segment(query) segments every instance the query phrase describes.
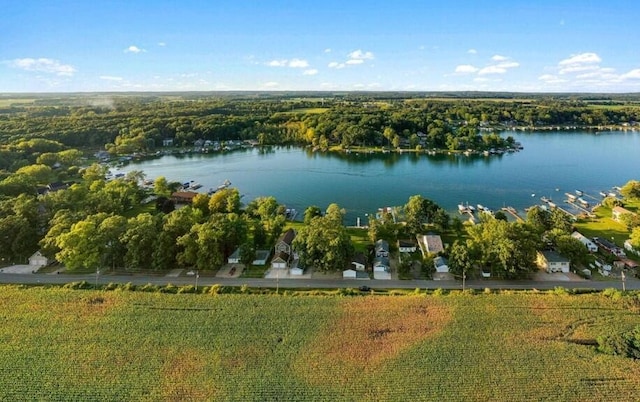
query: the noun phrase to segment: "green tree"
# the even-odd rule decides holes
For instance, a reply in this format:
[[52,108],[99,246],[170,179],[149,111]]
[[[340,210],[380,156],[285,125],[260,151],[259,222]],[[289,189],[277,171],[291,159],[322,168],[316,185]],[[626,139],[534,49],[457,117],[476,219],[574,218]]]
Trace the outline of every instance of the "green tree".
[[161,229],[161,224],[162,218],[158,215],[155,216],[148,213],[144,213],[131,218],[127,221],[126,230],[122,235],[120,239],[122,243],[126,246],[126,251],[124,258],[125,268],[138,269],[148,269],[153,258],[153,253],[156,239]]
[[570,235],[564,234],[559,236],[555,240],[555,245],[558,252],[569,259],[572,265],[583,263],[588,253],[588,252],[584,244],[577,239]]
[[165,177],[163,176],[158,176],[154,181],[154,192],[157,196],[162,197],[169,197],[171,194],[171,189],[169,188],[169,184]]
[[423,228],[423,224],[426,220],[426,215],[424,205],[424,201],[425,201],[421,195],[414,195],[409,198],[407,203],[404,207],[404,211],[406,223],[406,227],[410,234],[415,235],[422,233]]
[[327,209],[327,215],[313,218],[310,225],[307,225],[300,229],[293,243],[293,248],[299,252],[301,265],[305,267],[314,267],[321,271],[332,271],[343,270],[353,252],[353,247],[348,233],[342,224],[341,219],[334,216],[336,212],[341,210],[334,204]]
[[448,263],[451,272],[455,275],[459,277],[464,275],[471,270],[472,266],[472,262],[468,248],[461,242],[456,240],[452,246],[450,251]]
[[631,244],[634,249],[639,250],[640,250],[640,227],[635,227],[632,231],[629,239]]
[[620,194],[626,199],[631,200],[631,201],[640,199],[640,181],[634,180],[629,180],[626,184],[622,186],[620,190]]
[[313,218],[318,217],[322,215],[322,213],[321,209],[317,206],[313,205],[306,208],[304,214],[304,222],[307,226],[310,223]]
[[540,235],[551,228],[551,220],[549,211],[544,210],[538,206],[534,206],[527,211],[526,222],[530,224]]

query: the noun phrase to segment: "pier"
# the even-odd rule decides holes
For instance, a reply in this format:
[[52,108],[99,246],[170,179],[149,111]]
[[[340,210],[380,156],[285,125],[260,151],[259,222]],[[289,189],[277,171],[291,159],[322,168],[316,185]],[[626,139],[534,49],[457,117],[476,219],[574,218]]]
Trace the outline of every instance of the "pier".
[[514,217],[515,217],[517,221],[524,221],[524,220],[518,213],[516,209],[510,206],[507,206],[500,209],[510,214]]

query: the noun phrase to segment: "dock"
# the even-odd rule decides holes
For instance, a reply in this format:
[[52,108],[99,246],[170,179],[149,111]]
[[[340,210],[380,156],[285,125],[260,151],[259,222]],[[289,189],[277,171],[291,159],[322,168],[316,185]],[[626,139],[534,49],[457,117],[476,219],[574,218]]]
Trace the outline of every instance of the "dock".
[[515,217],[517,221],[519,221],[523,222],[524,220],[518,213],[516,209],[510,206],[505,207],[501,208],[501,210],[506,212],[510,214],[514,217]]

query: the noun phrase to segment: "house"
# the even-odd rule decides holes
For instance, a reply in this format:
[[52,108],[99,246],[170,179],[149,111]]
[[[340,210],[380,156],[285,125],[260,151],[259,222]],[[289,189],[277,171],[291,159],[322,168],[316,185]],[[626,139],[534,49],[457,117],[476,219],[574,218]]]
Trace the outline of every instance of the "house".
[[418,235],[417,238],[422,254],[426,257],[429,254],[436,254],[444,251],[444,247],[440,235],[428,234],[426,235]]
[[598,246],[592,241],[577,231],[575,231],[570,235],[574,238],[578,240],[583,244],[584,244],[588,251],[592,253],[594,253],[598,251]]
[[398,249],[400,253],[412,253],[416,252],[417,248],[417,246],[415,242],[409,239],[402,239],[398,240]]
[[291,255],[293,250],[292,249],[292,243],[295,236],[295,232],[293,229],[289,229],[283,233],[279,238],[276,243],[274,247],[274,253],[277,254],[281,252]]
[[285,269],[288,267],[290,260],[290,254],[280,251],[275,253],[273,258],[271,262],[271,267],[277,269]]
[[47,258],[40,251],[36,251],[28,260],[29,260],[29,264],[30,266],[39,267],[46,266],[49,262]]
[[356,253],[353,258],[351,263],[354,267],[355,271],[365,271],[366,267],[366,256],[362,253]]
[[163,147],[169,147],[173,146],[174,142],[175,141],[171,138],[166,138],[168,139],[163,139],[162,143]]
[[389,255],[389,245],[387,241],[381,239],[377,241],[376,240],[375,249],[375,256],[378,257],[388,257]]
[[47,187],[48,192],[54,192],[66,189],[70,186],[66,183],[62,182],[54,182],[48,184]]
[[441,273],[448,273],[449,271],[448,262],[445,257],[439,256],[435,258],[434,257],[433,261],[436,272]]
[[193,202],[193,198],[198,194],[197,192],[187,191],[177,191],[179,192],[174,192],[171,196],[171,200],[176,204],[190,204]]
[[235,250],[228,258],[228,263],[231,264],[235,264],[240,263],[240,249],[239,247],[235,249]]
[[199,139],[195,141],[194,142],[194,147],[198,148],[202,148],[204,144],[204,139]]
[[554,273],[558,272],[567,273],[570,271],[570,260],[554,251],[544,251],[538,252],[537,259],[537,263],[540,268],[546,270],[547,273]]
[[374,279],[383,280],[387,280],[391,279],[391,270],[390,261],[388,257],[375,257],[373,264],[373,271]]
[[593,240],[599,247],[612,254],[618,257],[622,257],[626,256],[626,255],[623,249],[619,247],[615,244],[603,238],[595,237],[594,236]]
[[635,213],[624,208],[619,206],[615,206],[612,210],[612,218],[617,221],[620,222],[623,215],[628,214],[635,215]]

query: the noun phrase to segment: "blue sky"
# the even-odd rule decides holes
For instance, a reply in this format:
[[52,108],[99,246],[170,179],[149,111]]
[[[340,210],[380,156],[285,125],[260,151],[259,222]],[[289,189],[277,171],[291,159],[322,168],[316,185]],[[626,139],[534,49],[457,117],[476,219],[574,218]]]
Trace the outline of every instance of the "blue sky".
[[441,91],[458,90],[543,92],[640,92],[640,2],[635,0],[475,1],[344,1],[326,0],[321,2],[285,1],[127,0],[25,1],[1,0],[3,13],[0,23],[0,92],[150,91],[217,90],[383,90]]

